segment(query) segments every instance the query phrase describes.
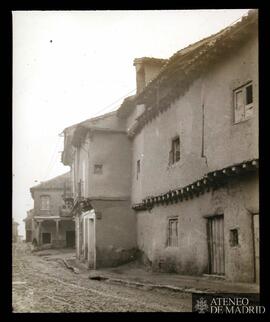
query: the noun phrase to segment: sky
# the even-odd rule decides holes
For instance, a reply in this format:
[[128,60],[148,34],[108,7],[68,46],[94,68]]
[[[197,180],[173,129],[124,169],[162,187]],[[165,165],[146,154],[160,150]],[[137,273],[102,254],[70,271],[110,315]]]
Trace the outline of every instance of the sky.
[[145,57],[169,58],[177,51],[228,26],[247,13],[248,9],[217,10],[164,10],[142,11],[13,11],[13,182],[13,219],[19,223],[19,234],[25,236],[24,219],[27,215],[26,211],[34,207],[29,188],[66,172],[70,169],[61,163],[61,152],[63,148],[63,137],[59,135],[67,127],[82,121],[117,109],[125,97],[135,94],[136,86],[134,58]]

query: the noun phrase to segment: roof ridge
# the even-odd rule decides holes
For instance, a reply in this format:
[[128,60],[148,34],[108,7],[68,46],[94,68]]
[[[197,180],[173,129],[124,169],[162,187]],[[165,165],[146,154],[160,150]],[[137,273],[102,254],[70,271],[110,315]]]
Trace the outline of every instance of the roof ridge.
[[114,114],[116,114],[117,110],[113,111],[112,111],[98,116],[89,118],[83,121],[79,122],[67,127],[63,130],[63,132],[68,129],[69,129],[82,125],[87,122],[103,119],[110,116]]
[[31,189],[29,190],[34,189],[41,187],[44,184],[46,184],[56,180],[57,179],[61,177],[63,177],[69,174],[71,172],[69,171],[67,172],[66,172],[55,177],[45,181],[41,181],[39,184],[34,186],[30,188]]

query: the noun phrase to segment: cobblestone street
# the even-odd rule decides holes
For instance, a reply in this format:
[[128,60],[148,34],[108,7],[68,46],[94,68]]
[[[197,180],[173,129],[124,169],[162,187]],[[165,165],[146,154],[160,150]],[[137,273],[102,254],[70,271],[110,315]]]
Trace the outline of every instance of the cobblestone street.
[[191,295],[183,293],[176,293],[165,290],[145,290],[119,285],[112,285],[104,281],[88,280],[89,273],[74,274],[71,270],[67,269],[61,261],[53,260],[44,257],[38,256],[31,252],[27,245],[22,243],[13,246],[13,311],[15,312],[158,312],[186,312],[191,311]]

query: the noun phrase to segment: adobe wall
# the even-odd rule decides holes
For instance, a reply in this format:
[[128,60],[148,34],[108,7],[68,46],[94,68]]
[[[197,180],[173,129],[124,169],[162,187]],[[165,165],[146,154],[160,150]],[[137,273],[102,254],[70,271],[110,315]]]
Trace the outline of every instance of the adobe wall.
[[[225,276],[228,280],[243,282],[254,282],[254,256],[252,222],[252,213],[259,213],[258,182],[258,177],[255,172],[240,180],[236,179],[221,189],[207,193],[191,200],[186,200],[180,203],[154,207],[151,211],[143,211],[137,212],[137,240],[139,249],[143,252],[146,258],[152,265],[153,270],[158,270],[189,275],[200,275],[204,273],[208,273],[208,250],[206,224],[207,220],[205,216],[213,215],[220,212],[224,214]],[[168,218],[178,216],[178,247],[167,247],[167,240]],[[239,238],[239,246],[231,247],[229,239],[229,230],[238,228]]]
[[[203,75],[192,84],[184,95],[174,102],[171,107],[146,124],[140,133],[136,134],[133,140],[132,171],[132,203],[141,202],[142,198],[163,193],[169,190],[187,185],[200,178],[206,173],[218,169],[246,160],[258,157],[258,74],[257,39],[252,39],[240,49],[232,53],[232,56],[210,67],[207,74]],[[233,117],[233,89],[251,80],[253,81],[254,110],[252,118],[238,124],[234,124]],[[179,135],[180,139],[180,161],[169,166],[169,154],[172,138]],[[139,158],[141,162],[141,171],[139,180],[136,179],[136,163]],[[135,108],[133,114],[127,119],[127,129],[134,120],[136,113]]]
[[[89,190],[88,196],[91,197],[103,196],[110,197],[130,196],[131,178],[130,174],[131,170],[131,143],[125,134],[113,133],[107,133],[95,132],[89,144],[89,153],[88,192]],[[103,166],[102,174],[94,174],[94,164],[102,164]]]
[[[137,253],[136,230],[136,217],[133,211],[131,210],[130,201],[106,201],[96,200],[91,202],[95,210],[96,216],[95,222],[96,228],[96,263],[97,267],[116,266],[135,259]],[[101,215],[101,218],[98,216]]]

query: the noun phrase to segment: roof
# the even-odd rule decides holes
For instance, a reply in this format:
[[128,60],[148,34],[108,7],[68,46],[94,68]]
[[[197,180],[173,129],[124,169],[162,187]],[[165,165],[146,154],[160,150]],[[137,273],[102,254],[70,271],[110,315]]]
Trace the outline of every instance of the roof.
[[70,172],[68,172],[51,179],[47,181],[42,182],[39,184],[30,188],[30,191],[31,193],[36,190],[54,190],[54,189],[58,190],[63,189],[64,191],[64,185],[66,185],[66,189],[69,190],[71,189],[70,174]]
[[138,58],[134,59],[134,63],[133,65],[137,64],[138,63],[142,63],[159,64],[164,64],[169,60],[167,59],[160,58],[148,57],[140,57],[142,58]]
[[79,126],[82,126],[91,127],[91,125],[95,125],[96,122],[102,120],[111,116],[117,113],[117,111],[113,111],[108,113],[100,115],[100,116],[90,118],[78,123],[72,125],[64,129],[63,132],[67,131],[66,130],[75,128]]
[[181,95],[181,87],[183,87],[183,92],[185,92],[187,86],[188,86],[202,73],[206,71],[208,66],[212,64],[217,58],[227,54],[226,50],[231,50],[240,46],[243,40],[244,41],[248,40],[253,32],[257,32],[258,14],[258,10],[250,10],[247,15],[243,16],[240,21],[227,27],[215,34],[203,39],[180,50],[170,57],[160,70],[156,77],[146,85],[142,92],[137,95],[133,98],[133,102],[129,101],[123,101],[123,102],[118,110],[118,116],[122,117],[126,117],[131,113],[133,104],[143,104],[150,105],[151,101],[156,103],[156,95],[157,89],[163,86],[170,86],[170,82],[173,78],[177,77],[180,82],[180,91],[174,95],[168,95],[165,101],[168,104],[177,97]]
[[[121,133],[126,134],[126,129],[125,124],[122,120],[117,117],[117,111],[113,111],[93,118],[88,119],[82,122],[76,124],[64,130],[65,134],[65,145],[64,152],[62,155],[62,163],[67,164],[65,160],[65,154],[67,155],[68,154],[67,150],[69,149],[71,145],[75,146],[79,146],[83,141],[85,139],[86,135],[89,130],[98,132]],[[65,152],[66,149],[66,153]]]

